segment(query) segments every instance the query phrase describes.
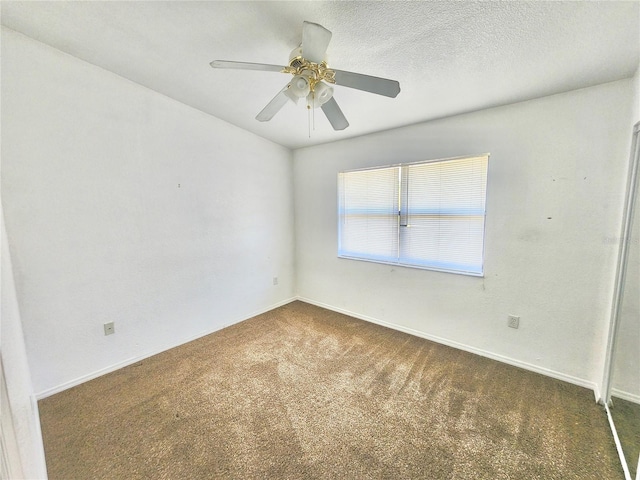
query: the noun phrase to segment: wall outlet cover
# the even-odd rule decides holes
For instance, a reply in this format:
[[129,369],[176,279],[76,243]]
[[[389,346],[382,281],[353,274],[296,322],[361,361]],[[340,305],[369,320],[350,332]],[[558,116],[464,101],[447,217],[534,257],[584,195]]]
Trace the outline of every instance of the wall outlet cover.
[[115,333],[115,327],[114,322],[107,322],[109,323],[104,323],[104,334],[106,335],[110,335]]

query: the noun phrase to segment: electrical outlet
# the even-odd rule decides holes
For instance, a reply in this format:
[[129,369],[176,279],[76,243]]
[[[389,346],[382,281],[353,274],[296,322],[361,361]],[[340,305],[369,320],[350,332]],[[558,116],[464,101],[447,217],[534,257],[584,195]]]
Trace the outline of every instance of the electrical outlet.
[[273,283],[274,287],[276,285],[278,285],[278,277],[273,277]]
[[519,316],[509,315],[508,316],[508,327],[518,329],[519,327],[519,322],[520,318]]
[[104,323],[104,334],[106,335],[110,335],[115,333],[115,327],[114,322],[107,322],[109,323]]

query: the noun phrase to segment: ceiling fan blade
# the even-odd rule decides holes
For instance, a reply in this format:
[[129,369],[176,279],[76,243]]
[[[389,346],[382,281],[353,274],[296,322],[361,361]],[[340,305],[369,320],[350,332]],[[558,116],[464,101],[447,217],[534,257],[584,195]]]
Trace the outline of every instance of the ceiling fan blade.
[[321,106],[324,113],[334,129],[335,130],[343,130],[349,126],[349,124],[346,118],[337,103],[333,97]]
[[213,60],[210,64],[212,68],[220,68],[235,69],[252,70],[267,71],[282,72],[285,67],[276,65],[264,64],[253,63],[245,62],[240,62],[221,60]]
[[344,86],[394,98],[400,93],[400,86],[398,81],[349,72],[339,70],[335,70],[335,81],[336,85]]
[[315,23],[304,21],[303,23],[302,42],[302,56],[311,62],[319,64],[323,62],[325,57],[327,48],[332,37],[332,33],[321,25]]
[[275,114],[289,101],[289,97],[285,94],[289,88],[288,84],[284,89],[279,92],[264,108],[256,117],[256,119],[262,122],[268,121],[272,119]]

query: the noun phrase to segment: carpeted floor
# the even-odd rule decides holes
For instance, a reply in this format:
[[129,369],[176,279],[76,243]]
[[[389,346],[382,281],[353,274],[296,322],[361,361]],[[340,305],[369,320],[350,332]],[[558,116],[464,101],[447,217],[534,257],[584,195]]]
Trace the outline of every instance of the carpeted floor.
[[636,471],[640,454],[640,404],[635,403],[616,397],[612,397],[612,404],[610,409],[622,447],[632,478],[636,478]]
[[623,475],[604,412],[589,390],[306,304],[295,302],[50,397],[39,402],[49,479],[204,479],[211,478],[266,479],[545,479],[623,479]]

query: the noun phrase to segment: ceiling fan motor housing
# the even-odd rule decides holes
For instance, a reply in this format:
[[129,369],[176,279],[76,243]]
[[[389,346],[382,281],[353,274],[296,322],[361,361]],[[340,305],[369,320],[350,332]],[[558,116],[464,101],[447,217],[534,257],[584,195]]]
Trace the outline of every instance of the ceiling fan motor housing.
[[298,68],[302,66],[304,63],[302,59],[303,59],[302,50],[302,46],[300,46],[292,50],[289,56],[289,65],[294,68]]

